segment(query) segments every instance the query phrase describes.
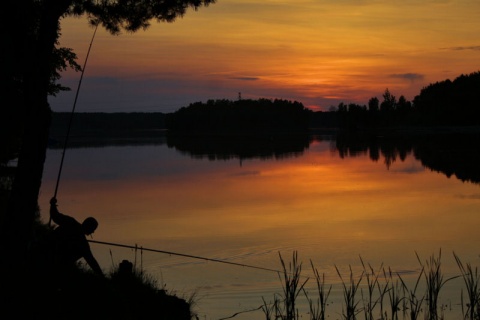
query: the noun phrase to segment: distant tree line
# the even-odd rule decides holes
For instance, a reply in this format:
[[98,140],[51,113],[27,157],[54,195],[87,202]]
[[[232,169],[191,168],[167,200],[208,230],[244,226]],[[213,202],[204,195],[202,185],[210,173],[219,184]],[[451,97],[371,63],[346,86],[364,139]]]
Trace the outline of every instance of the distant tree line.
[[50,133],[50,138],[63,138],[70,128],[70,135],[74,137],[79,135],[96,136],[104,134],[129,133],[140,131],[145,131],[160,130],[165,128],[165,114],[161,113],[145,113],[141,112],[121,113],[103,113],[99,112],[89,113],[76,113],[72,115],[70,112],[54,112],[52,118],[52,123]]
[[[368,101],[368,105],[348,104],[340,103],[336,109],[329,111],[336,113],[336,117],[329,116],[331,122],[326,122],[343,129],[354,129],[387,127],[403,125],[416,126],[430,126],[435,125],[450,126],[480,125],[480,72],[475,72],[468,75],[461,75],[453,81],[447,80],[428,85],[422,89],[419,95],[415,96],[412,102],[407,100],[403,95],[397,99],[387,88],[383,94],[381,102],[377,97],[373,97]],[[316,117],[320,118],[325,117],[325,114]]]
[[211,132],[248,133],[292,133],[307,132],[309,127],[309,121],[312,111],[306,108],[300,102],[277,99],[273,100],[267,99],[260,99],[256,100],[246,99],[240,99],[235,101],[222,99],[224,100],[209,100],[205,103],[201,102],[196,102],[182,108],[177,111],[166,115],[166,126],[169,131],[174,132],[198,132],[207,133]]
[[49,143],[49,148],[63,148],[67,133],[69,134],[68,141],[68,148],[86,146],[93,147],[98,146],[113,145],[129,145],[134,139],[136,144],[152,142],[160,143],[159,138],[164,135],[165,127],[165,113],[146,113],[142,112],[120,113],[102,113],[98,112],[88,113],[77,113],[73,114],[70,112],[54,112],[52,115],[52,122],[50,130]]
[[[398,126],[429,126],[436,125],[449,126],[480,125],[480,72],[475,72],[468,75],[462,75],[453,80],[446,80],[428,85],[410,102],[402,95],[397,99],[387,88],[380,99],[372,97],[366,105],[340,103],[337,107],[333,107],[328,111],[314,112],[306,108],[300,102],[277,99],[273,100],[267,99],[209,100],[205,102],[195,102],[172,113],[144,113],[140,112],[124,113],[77,113],[73,115],[70,139],[92,137],[96,138],[109,137],[133,137],[166,129],[170,132],[209,133],[286,133],[307,132],[309,128],[371,129]],[[50,132],[50,140],[63,141],[68,129],[71,113],[54,112]],[[16,155],[17,139],[7,139],[11,143],[5,143],[0,156],[0,162],[5,163]]]

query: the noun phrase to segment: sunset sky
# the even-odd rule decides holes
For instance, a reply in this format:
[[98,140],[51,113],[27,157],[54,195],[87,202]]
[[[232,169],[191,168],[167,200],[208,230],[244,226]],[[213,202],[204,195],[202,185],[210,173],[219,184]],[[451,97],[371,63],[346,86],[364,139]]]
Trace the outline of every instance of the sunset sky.
[[[396,98],[403,94],[410,101],[425,85],[480,70],[480,0],[413,0],[396,1],[366,0],[218,0],[215,4],[195,10],[189,10],[185,16],[172,23],[158,23],[154,21],[149,29],[132,34],[111,35],[99,28],[94,40],[76,106],[76,112],[172,112],[192,102],[214,99],[238,99],[240,91],[242,98],[259,98],[296,100],[313,110],[326,110],[340,102],[366,104],[371,97],[380,97],[387,87]],[[61,46],[73,48],[83,64],[94,31],[84,18],[67,18],[61,22],[62,29]],[[72,91],[50,99],[53,111],[71,111],[80,74],[69,71],[64,73],[61,83],[71,87]]]

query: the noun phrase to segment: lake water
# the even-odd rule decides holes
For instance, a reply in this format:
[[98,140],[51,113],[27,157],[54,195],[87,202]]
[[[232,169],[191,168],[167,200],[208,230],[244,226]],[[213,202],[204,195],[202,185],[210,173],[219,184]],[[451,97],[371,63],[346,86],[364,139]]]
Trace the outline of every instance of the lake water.
[[[380,138],[367,142],[336,139],[328,136],[310,136],[306,140],[288,141],[281,138],[240,140],[231,138],[213,142],[198,138],[167,140],[163,137],[139,144],[129,143],[87,147],[72,147],[67,150],[57,197],[60,211],[73,216],[81,221],[88,216],[95,216],[100,223],[93,240],[136,246],[138,250],[92,243],[92,248],[102,267],[107,270],[125,259],[135,262],[169,291],[187,299],[194,295],[194,310],[200,319],[265,319],[265,314],[259,307],[274,300],[274,295],[282,293],[282,282],[276,272],[251,267],[281,270],[280,255],[288,265],[296,251],[302,266],[302,280],[309,279],[305,287],[310,297],[317,297],[311,264],[325,277],[326,286],[333,285],[326,312],[330,319],[340,319],[344,302],[342,282],[336,268],[347,282],[351,271],[356,280],[363,270],[361,259],[375,270],[388,269],[400,273],[407,283],[414,284],[421,269],[417,254],[422,263],[441,254],[441,269],[446,278],[460,274],[453,253],[457,254],[465,264],[479,265],[480,186],[477,179],[478,166],[468,155],[478,156],[478,151],[461,149],[441,139],[438,143],[427,137],[419,146],[410,141],[387,141]],[[48,221],[48,203],[54,192],[62,150],[48,149],[40,200],[43,220]],[[439,294],[446,319],[461,319],[462,279],[454,279],[446,283]],[[152,249],[227,261],[231,264],[148,251],[139,248]],[[301,292],[297,302],[302,319],[309,319],[306,296]],[[361,292],[366,293],[365,275],[357,295],[359,311],[363,306]],[[383,304],[389,309],[388,294]],[[467,140],[461,147],[472,146]]]

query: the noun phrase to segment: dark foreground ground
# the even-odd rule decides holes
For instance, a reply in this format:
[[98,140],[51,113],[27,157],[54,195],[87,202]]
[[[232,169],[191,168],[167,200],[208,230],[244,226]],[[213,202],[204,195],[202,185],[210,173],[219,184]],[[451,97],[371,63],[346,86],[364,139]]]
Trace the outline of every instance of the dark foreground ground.
[[2,274],[0,281],[0,319],[48,319],[61,320],[80,319],[119,320],[142,319],[177,320],[191,320],[194,316],[191,311],[191,305],[194,301],[188,301],[169,292],[163,287],[159,287],[155,280],[141,270],[137,270],[132,264],[128,262],[129,268],[123,268],[125,263],[121,263],[103,277],[95,274],[89,269],[81,264],[62,274],[52,268],[42,242],[42,237],[48,235],[48,230],[46,234],[38,237],[38,242],[32,246],[28,268],[20,274],[10,275]]

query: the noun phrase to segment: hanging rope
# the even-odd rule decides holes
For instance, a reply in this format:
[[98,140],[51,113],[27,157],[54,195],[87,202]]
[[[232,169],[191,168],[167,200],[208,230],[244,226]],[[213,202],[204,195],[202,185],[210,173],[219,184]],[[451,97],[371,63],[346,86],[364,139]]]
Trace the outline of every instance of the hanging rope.
[[[56,185],[53,198],[56,198],[58,191],[59,184],[63,167],[64,160],[71,128],[73,116],[75,111],[77,101],[84,74],[91,49],[96,33],[98,26],[98,22],[95,26],[94,32],[90,43],[84,63],[81,73],[80,79],[78,84],[74,101],[73,106],[71,113],[66,135],[63,148],[61,160],[57,178]],[[51,225],[51,217],[48,224]]]
[[[238,263],[222,260],[192,255],[173,252],[146,248],[140,247],[140,250],[167,254],[170,255],[180,256],[190,258],[197,259],[214,262],[221,263],[238,266],[249,268],[257,269],[272,272],[279,274],[284,272],[278,270],[261,267],[250,265]],[[136,244],[135,246],[129,245],[119,244],[115,243],[98,241],[92,240],[88,240],[88,242],[106,245],[121,247],[135,249],[139,248]]]

